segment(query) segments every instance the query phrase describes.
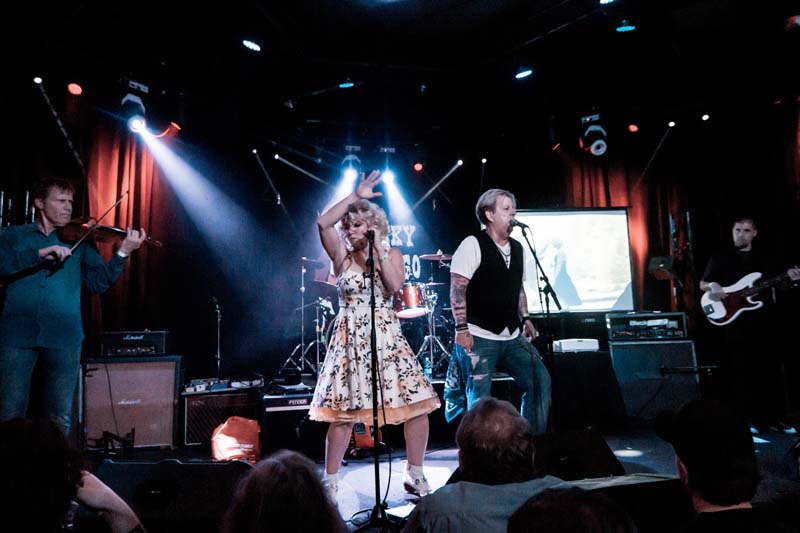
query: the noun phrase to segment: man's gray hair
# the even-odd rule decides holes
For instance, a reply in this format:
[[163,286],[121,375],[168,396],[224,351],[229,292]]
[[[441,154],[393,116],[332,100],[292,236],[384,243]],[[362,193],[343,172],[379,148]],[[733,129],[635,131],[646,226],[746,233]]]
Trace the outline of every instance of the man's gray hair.
[[490,189],[483,193],[479,198],[475,208],[475,213],[480,223],[486,225],[488,221],[485,216],[485,211],[488,210],[494,211],[497,200],[499,196],[505,196],[511,199],[514,208],[516,209],[517,203],[516,198],[513,193],[502,189]]

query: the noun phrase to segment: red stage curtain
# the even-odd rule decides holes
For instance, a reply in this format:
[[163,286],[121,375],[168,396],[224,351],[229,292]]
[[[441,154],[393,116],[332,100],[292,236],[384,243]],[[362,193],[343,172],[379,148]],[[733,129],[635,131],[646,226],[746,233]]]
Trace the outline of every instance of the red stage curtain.
[[[88,196],[89,216],[99,217],[127,191],[128,193],[119,205],[102,220],[100,224],[122,228],[144,228],[153,239],[164,240],[163,231],[167,226],[168,191],[152,155],[138,136],[129,132],[123,122],[100,115],[95,123],[89,157],[87,190]],[[158,301],[158,295],[162,293],[162,278],[157,274],[164,271],[164,254],[160,248],[145,243],[129,260],[118,281],[102,296],[93,295],[86,339],[88,353],[97,355],[99,348],[99,333],[106,331],[159,328],[159,310],[164,303]],[[103,260],[108,260],[118,247],[118,243],[98,243]]]

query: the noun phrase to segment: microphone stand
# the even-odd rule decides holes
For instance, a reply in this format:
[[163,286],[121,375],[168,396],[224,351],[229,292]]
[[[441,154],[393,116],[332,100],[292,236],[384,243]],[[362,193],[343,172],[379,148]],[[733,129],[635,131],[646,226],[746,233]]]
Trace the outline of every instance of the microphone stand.
[[378,373],[377,343],[375,321],[375,273],[373,253],[374,241],[374,230],[368,230],[368,243],[367,272],[364,277],[370,279],[371,336],[371,368],[372,390],[373,428],[372,434],[373,444],[375,493],[375,504],[371,512],[369,521],[354,531],[359,532],[374,528],[380,528],[380,531],[389,531],[390,524],[385,508],[381,503],[380,498],[379,450],[377,437],[378,433]]
[[220,336],[221,328],[221,321],[222,317],[218,300],[215,296],[212,299],[214,303],[217,324],[216,327],[216,337],[217,347],[215,356],[216,362],[216,377],[218,383],[221,377],[221,340]]
[[[528,236],[528,226],[519,224],[526,242],[531,252],[535,262],[535,266],[538,272],[542,275],[537,277],[537,287],[539,291],[541,303],[541,295],[544,294],[545,304],[544,308],[545,314],[543,339],[544,341],[544,357],[551,376],[551,389],[553,392],[552,397],[557,397],[554,391],[557,389],[557,378],[555,370],[555,365],[554,354],[552,349],[553,343],[553,336],[551,332],[550,315],[550,297],[560,312],[562,308],[556,293],[551,284],[541,264]],[[544,287],[542,288],[539,281],[544,282]]]

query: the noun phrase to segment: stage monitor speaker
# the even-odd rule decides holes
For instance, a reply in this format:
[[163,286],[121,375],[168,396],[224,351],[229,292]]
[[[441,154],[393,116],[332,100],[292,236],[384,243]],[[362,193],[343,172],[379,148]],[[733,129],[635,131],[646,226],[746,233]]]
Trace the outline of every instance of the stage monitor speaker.
[[195,533],[219,531],[220,523],[240,479],[251,470],[251,466],[245,461],[195,461],[183,463],[175,458],[156,462],[116,461],[106,459],[100,463],[94,473],[102,481],[123,498],[132,507],[149,533],[184,531],[191,531]]
[[689,340],[671,341],[614,342],[609,344],[614,370],[623,397],[627,418],[646,424],[651,424],[660,411],[667,409],[676,409],[686,401],[700,397],[699,379],[693,340]]
[[259,388],[255,387],[241,389],[228,389],[217,391],[208,391],[189,393],[183,393],[184,403],[184,444],[189,445],[209,444],[214,430],[232,416],[238,416],[253,420],[259,420]]
[[640,532],[657,533],[669,533],[679,529],[692,519],[694,513],[690,497],[677,477],[647,473],[635,473],[611,478],[589,479],[571,482],[572,484],[586,490],[597,491],[614,501],[628,513]]
[[88,359],[84,365],[84,424],[87,447],[102,447],[105,431],[122,438],[133,431],[133,447],[150,447],[175,448],[176,439],[176,419],[177,393],[181,378],[181,356],[161,356],[157,357]]
[[626,474],[624,468],[601,435],[596,430],[582,429],[576,430],[542,434],[534,437],[535,452],[534,456],[536,468],[539,475],[552,475],[565,480],[573,480],[623,475]]

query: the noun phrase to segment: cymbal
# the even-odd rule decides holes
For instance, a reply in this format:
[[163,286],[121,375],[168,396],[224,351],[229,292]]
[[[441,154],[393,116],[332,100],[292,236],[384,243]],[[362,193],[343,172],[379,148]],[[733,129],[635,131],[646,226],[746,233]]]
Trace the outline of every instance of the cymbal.
[[319,269],[326,268],[328,265],[324,262],[311,259],[305,257],[301,257],[301,261],[305,267],[313,269]]
[[307,298],[320,297],[333,299],[337,299],[337,289],[336,285],[322,281],[314,280],[307,281],[306,291]]
[[442,282],[425,282],[424,285],[429,287],[432,286],[444,286],[449,284]]
[[419,256],[419,259],[423,260],[440,261],[453,259],[451,254],[445,254],[437,253],[435,254],[424,254]]

